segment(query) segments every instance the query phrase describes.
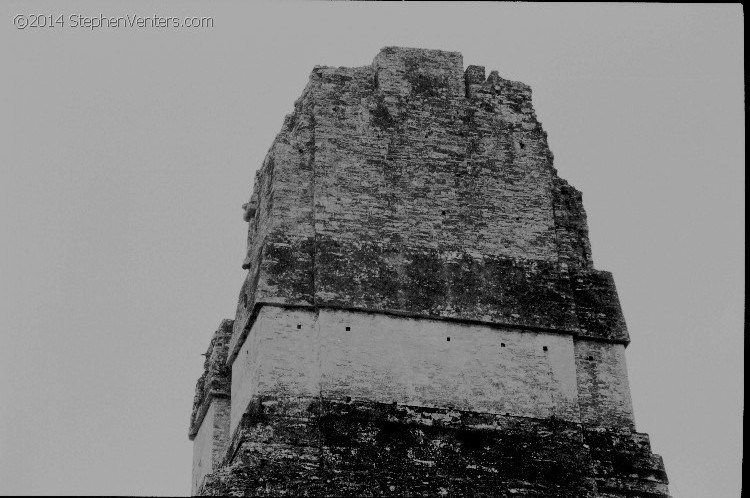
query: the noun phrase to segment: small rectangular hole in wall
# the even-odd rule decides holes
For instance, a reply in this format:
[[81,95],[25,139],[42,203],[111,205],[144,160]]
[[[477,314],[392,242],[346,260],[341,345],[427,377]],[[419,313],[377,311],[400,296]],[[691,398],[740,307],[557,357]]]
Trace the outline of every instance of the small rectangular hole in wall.
[[301,329],[301,324],[297,324],[297,328],[298,330]]
[[350,327],[348,325],[345,329],[346,331],[350,331]]
[[543,346],[543,351],[548,351],[548,347],[547,346]]
[[447,337],[447,342],[450,342],[451,338],[450,340],[450,337]]
[[591,361],[595,360],[594,359],[594,357],[592,356],[588,356],[588,360]]
[[501,343],[501,347],[504,347],[502,348],[506,347],[505,343]]

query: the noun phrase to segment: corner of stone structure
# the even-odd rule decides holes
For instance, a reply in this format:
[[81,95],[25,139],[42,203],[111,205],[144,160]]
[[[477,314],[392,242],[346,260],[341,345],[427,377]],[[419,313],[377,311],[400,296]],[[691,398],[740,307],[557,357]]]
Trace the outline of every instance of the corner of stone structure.
[[224,319],[213,335],[205,356],[204,371],[197,383],[189,431],[189,438],[193,443],[193,461],[191,493],[195,495],[200,492],[205,476],[218,469],[224,458],[228,441],[231,387],[231,371],[226,364],[229,343],[233,326],[233,320]]
[[206,413],[213,398],[229,398],[231,393],[231,371],[226,364],[229,342],[231,337],[234,320],[224,319],[214,333],[205,354],[204,371],[196,384],[196,391],[190,419],[189,434],[190,441],[194,439],[200,428]]

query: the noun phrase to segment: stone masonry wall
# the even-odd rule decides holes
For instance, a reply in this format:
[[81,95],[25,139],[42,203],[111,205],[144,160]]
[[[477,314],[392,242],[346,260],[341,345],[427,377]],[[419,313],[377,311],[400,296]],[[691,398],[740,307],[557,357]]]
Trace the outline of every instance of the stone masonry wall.
[[465,69],[459,52],[385,47],[368,66],[356,68],[316,67],[259,169],[243,217],[248,222],[247,275],[240,292],[235,319],[225,320],[214,334],[196,390],[189,434],[194,441],[193,493],[205,495],[338,495],[668,498],[667,478],[660,456],[652,454],[647,434],[636,433],[624,354],[629,337],[611,273],[594,269],[581,193],[557,175],[545,134],[531,104],[531,88],[474,65]]
[[201,487],[205,476],[218,470],[224,461],[230,437],[229,430],[230,399],[226,398],[212,398],[201,422],[198,431],[193,440],[193,467],[191,491],[193,495],[197,494]]
[[[263,306],[232,366],[232,406],[230,432],[234,432],[252,399],[258,396],[322,397],[326,399],[349,399],[432,407],[450,406],[462,410],[541,418],[553,417],[574,422],[580,421],[576,365],[573,336],[439,320],[428,320],[363,312],[328,309],[313,312],[304,308],[290,309],[274,306]],[[608,403],[597,404],[591,409],[599,409],[603,420],[609,412],[621,416],[632,407],[617,405],[615,397]],[[611,378],[596,377],[603,393]]]
[[231,372],[226,362],[233,324],[233,320],[223,320],[218,328],[214,333],[205,355],[204,372],[197,382],[189,429],[189,437],[193,442],[193,452],[192,493],[196,494],[205,475],[215,471],[224,460],[229,438],[229,426],[231,383]]
[[615,497],[668,498],[666,475],[660,458],[651,453],[647,436],[627,430],[588,429],[577,424],[554,419],[535,419],[461,411],[353,401],[331,401],[314,398],[263,397],[255,399],[230,444],[225,467],[207,477],[199,494],[213,496],[279,496],[286,495],[327,496],[474,496],[560,498]]
[[485,79],[483,67],[471,66],[464,72],[460,53],[386,47],[370,66],[358,68],[316,68],[258,172],[254,192],[244,211],[250,224],[248,254],[242,266],[250,270],[240,295],[229,361],[236,355],[259,303],[349,307],[571,331],[580,335],[627,343],[628,337],[611,276],[592,268],[586,221],[580,193],[556,176],[545,134],[535,116],[529,86],[502,79],[494,71]]
[[229,398],[231,393],[231,371],[226,362],[233,328],[233,321],[224,319],[214,333],[206,353],[205,352],[204,372],[196,383],[196,392],[190,419],[189,435],[191,439],[195,437],[213,398]]
[[607,427],[635,427],[632,403],[625,358],[625,345],[585,340],[574,341],[578,396],[581,421],[587,425]]

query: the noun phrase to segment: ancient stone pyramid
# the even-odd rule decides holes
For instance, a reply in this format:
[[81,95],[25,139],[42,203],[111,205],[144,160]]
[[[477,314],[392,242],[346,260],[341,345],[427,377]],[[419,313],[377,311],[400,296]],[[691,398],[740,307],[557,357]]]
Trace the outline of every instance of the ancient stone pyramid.
[[647,434],[636,433],[624,355],[629,338],[611,273],[594,269],[581,194],[557,175],[545,135],[532,107],[530,88],[473,65],[465,69],[457,52],[387,47],[368,66],[356,68],[316,67],[257,173],[252,195],[244,210],[249,227],[245,279],[234,320],[225,320],[213,336],[196,394],[189,434],[194,441],[193,493],[209,495],[394,495],[583,497],[668,497],[663,460],[651,452]]

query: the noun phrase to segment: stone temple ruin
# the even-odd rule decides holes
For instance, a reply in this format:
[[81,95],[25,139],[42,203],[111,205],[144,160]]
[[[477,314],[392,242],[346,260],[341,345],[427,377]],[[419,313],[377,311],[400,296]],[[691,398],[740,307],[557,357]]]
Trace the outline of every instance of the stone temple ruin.
[[611,273],[593,268],[586,218],[580,193],[557,175],[544,132],[531,104],[531,88],[474,65],[465,69],[457,52],[387,47],[368,66],[355,68],[316,67],[257,173],[252,195],[243,212],[249,227],[244,279],[234,320],[224,320],[212,337],[197,388],[188,437],[194,441],[192,493],[206,495],[384,495],[578,497],[668,497],[668,483],[661,457],[651,452],[648,436],[635,430],[625,359],[629,337]]

